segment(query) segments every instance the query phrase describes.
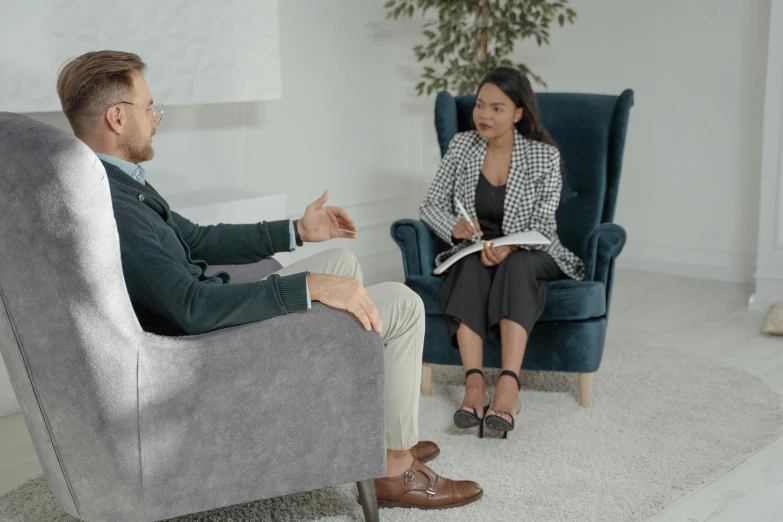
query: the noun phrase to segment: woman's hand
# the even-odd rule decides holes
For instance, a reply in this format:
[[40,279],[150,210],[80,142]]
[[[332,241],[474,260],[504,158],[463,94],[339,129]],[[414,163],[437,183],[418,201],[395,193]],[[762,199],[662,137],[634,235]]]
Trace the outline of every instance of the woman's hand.
[[[468,240],[472,239],[473,235],[473,230],[470,224],[466,219],[462,218],[457,224],[454,228],[452,232],[452,238],[460,240]],[[484,235],[480,227],[479,223],[477,219],[473,218],[473,224],[480,237]]]
[[519,248],[515,246],[505,246],[495,247],[490,244],[485,246],[481,253],[481,262],[486,267],[491,267],[500,265],[509,255],[519,250]]

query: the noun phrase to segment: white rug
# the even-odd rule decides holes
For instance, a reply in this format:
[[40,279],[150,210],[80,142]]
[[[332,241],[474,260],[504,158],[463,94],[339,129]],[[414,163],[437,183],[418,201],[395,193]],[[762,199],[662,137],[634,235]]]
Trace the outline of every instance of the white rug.
[[[523,373],[522,410],[517,428],[505,441],[498,438],[477,439],[477,429],[462,431],[452,426],[451,416],[462,400],[462,370],[451,367],[435,367],[434,394],[421,400],[421,438],[437,441],[443,453],[429,465],[447,477],[477,480],[485,489],[483,500],[462,508],[437,511],[381,510],[382,521],[474,521],[495,520],[551,522],[578,521],[583,522],[642,521],[676,503],[682,497],[700,488],[779,436],[783,420],[780,395],[758,379],[741,370],[679,351],[639,345],[608,345],[602,367],[595,377],[592,408],[580,409],[577,402],[577,378],[574,374]],[[262,501],[177,519],[181,522],[206,521],[362,521],[354,484],[315,492]],[[38,478],[0,498],[0,520],[12,522],[75,521],[58,509],[43,478]],[[490,372],[490,382],[494,382],[498,372]]]

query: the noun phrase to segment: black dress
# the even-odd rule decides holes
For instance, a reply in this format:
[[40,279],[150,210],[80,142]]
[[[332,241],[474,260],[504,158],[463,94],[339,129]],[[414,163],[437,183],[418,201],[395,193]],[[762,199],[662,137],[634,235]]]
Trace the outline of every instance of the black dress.
[[[500,339],[500,320],[507,318],[521,325],[529,334],[542,313],[546,302],[548,281],[566,277],[547,252],[521,250],[510,255],[497,267],[482,266],[479,253],[468,255],[450,268],[440,289],[441,305],[447,320],[452,346],[458,347],[456,333],[462,321],[484,341]],[[492,239],[503,236],[502,229],[506,186],[492,186],[482,173],[476,191],[476,213],[484,235],[481,239]]]

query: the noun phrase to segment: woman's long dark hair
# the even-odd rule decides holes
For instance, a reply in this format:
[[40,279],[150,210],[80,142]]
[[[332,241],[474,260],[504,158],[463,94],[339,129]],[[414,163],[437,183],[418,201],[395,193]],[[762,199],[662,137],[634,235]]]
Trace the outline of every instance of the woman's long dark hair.
[[508,67],[500,67],[492,70],[484,77],[479,86],[479,91],[487,82],[495,85],[509,97],[517,107],[523,109],[523,118],[514,125],[519,133],[526,138],[542,142],[560,148],[540,122],[539,109],[536,98],[529,79],[517,69]]

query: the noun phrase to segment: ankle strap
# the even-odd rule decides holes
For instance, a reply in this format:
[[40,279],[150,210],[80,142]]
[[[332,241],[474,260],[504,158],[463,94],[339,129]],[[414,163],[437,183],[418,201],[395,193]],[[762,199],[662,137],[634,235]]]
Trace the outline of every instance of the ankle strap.
[[482,371],[482,370],[476,368],[466,371],[465,376],[466,380],[467,378],[467,377],[473,374],[480,374],[484,379],[484,375]]
[[508,376],[513,377],[518,387],[518,389],[522,387],[520,383],[518,374],[512,371],[508,370],[503,370],[505,371],[502,371],[499,377],[499,378],[505,375]]

